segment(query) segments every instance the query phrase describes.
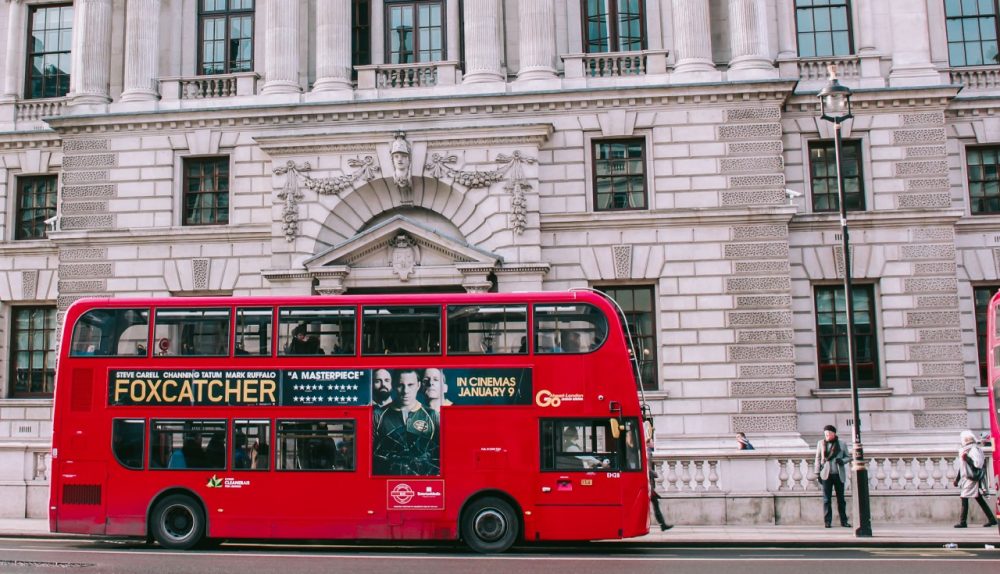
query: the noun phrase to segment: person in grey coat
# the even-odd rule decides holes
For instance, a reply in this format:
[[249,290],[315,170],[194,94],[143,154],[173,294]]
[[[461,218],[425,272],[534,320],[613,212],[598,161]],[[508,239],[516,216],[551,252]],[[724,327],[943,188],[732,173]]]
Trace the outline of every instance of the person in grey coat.
[[847,516],[846,505],[844,490],[846,479],[846,464],[849,458],[845,443],[838,438],[836,428],[832,425],[826,425],[824,429],[824,438],[817,442],[814,469],[823,487],[824,523],[826,528],[830,528],[832,524],[832,493],[836,492],[838,511],[841,526],[850,527]]
[[[960,434],[962,443],[956,461],[956,468],[958,472],[953,485],[961,488],[960,496],[962,504],[960,521],[954,528],[966,528],[970,499],[975,499],[983,511],[988,521],[983,527],[991,527],[997,525],[997,521],[984,497],[985,469],[985,456],[974,434],[967,429]],[[981,476],[972,476],[978,472]]]

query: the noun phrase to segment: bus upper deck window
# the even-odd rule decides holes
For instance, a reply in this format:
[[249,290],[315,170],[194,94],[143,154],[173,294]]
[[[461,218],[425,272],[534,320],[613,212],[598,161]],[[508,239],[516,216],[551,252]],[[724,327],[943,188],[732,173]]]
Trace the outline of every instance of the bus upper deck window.
[[356,312],[354,307],[331,307],[299,308],[289,307],[279,309],[279,354],[312,356],[327,355],[354,355],[355,333],[355,318]]
[[364,355],[401,354],[439,354],[441,349],[441,308],[437,306],[365,306],[363,310],[362,337],[363,345],[362,351]]
[[457,305],[447,307],[448,325],[448,354],[527,354],[527,305]]
[[601,346],[607,338],[608,324],[605,315],[597,308],[588,304],[562,305],[541,305],[534,305],[535,353],[585,353],[595,350]]
[[86,312],[77,321],[74,327],[70,349],[70,355],[75,357],[88,356],[146,356],[148,339],[149,313],[148,309],[95,309]]
[[229,334],[230,310],[226,308],[202,308],[198,309],[178,308],[162,308],[156,310],[154,336],[157,355],[168,356],[225,356],[229,354]]

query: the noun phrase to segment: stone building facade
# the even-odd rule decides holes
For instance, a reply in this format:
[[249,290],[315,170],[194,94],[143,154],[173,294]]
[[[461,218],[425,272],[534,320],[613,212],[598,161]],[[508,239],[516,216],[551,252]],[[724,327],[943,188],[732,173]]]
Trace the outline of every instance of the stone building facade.
[[[997,174],[1000,131],[996,42],[963,37],[948,25],[972,19],[995,28],[999,14],[965,14],[945,0],[842,1],[762,0],[351,0],[5,0],[0,6],[0,29],[5,30],[0,121],[0,516],[45,516],[52,371],[60,313],[77,297],[296,294],[439,290],[544,290],[597,287],[625,294],[646,323],[647,399],[652,406],[664,490],[687,502],[678,518],[697,522],[814,520],[815,492],[807,485],[808,449],[826,423],[848,428],[851,407],[830,334],[842,272],[839,218],[830,208],[830,124],[821,120],[816,92],[827,82],[827,64],[837,64],[842,83],[854,89],[853,118],[843,128],[851,169],[853,277],[863,293],[868,388],[861,390],[862,425],[876,480],[889,492],[876,511],[892,517],[910,494],[927,503],[919,518],[945,519],[935,491],[947,488],[948,457],[960,429],[988,429],[988,402],[980,374],[977,308],[1000,284],[1000,203]],[[759,458],[733,459],[732,434],[750,434]],[[414,247],[419,256],[405,268],[393,265],[393,249]]]

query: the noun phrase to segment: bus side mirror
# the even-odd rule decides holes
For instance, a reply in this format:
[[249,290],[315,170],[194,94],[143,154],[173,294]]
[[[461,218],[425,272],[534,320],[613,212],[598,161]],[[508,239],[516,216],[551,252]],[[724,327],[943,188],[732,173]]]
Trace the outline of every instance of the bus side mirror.
[[618,419],[612,418],[610,422],[611,433],[614,439],[619,439],[621,435],[621,424]]

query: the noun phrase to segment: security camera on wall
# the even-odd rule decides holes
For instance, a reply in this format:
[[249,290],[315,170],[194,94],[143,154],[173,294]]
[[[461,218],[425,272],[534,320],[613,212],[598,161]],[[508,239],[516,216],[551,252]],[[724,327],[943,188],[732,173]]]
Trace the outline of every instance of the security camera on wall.
[[790,189],[785,188],[785,192],[786,196],[791,200],[794,200],[795,198],[802,197],[803,193]]

